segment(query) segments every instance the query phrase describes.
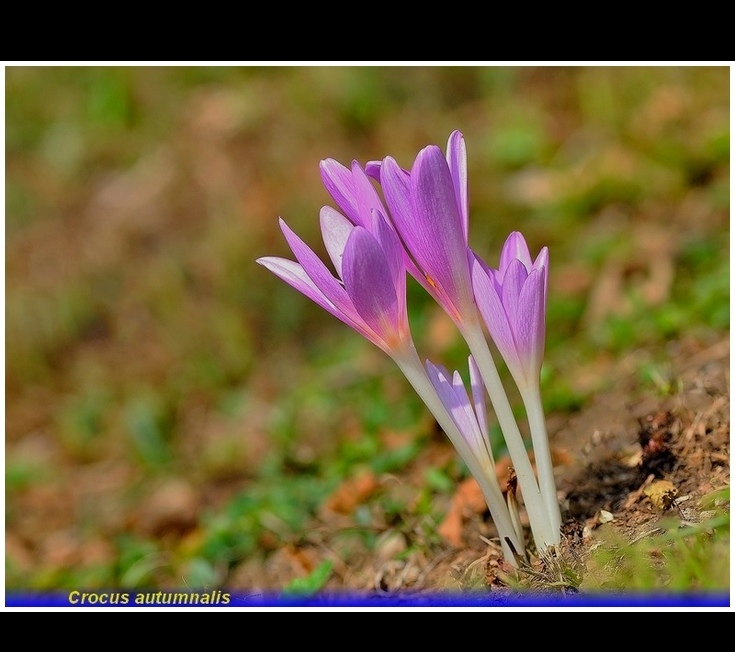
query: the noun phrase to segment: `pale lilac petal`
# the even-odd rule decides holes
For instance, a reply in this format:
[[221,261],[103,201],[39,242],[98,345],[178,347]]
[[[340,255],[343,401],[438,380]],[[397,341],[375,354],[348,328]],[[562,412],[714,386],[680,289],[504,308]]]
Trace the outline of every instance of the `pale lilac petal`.
[[468,243],[469,219],[467,163],[466,145],[462,133],[458,131],[453,131],[449,138],[447,148],[447,160],[454,185],[455,195],[460,216],[462,221],[465,243]]
[[324,206],[320,212],[320,222],[323,240],[328,254],[332,262],[339,277],[342,278],[342,257],[347,240],[355,225],[338,211],[328,206]]
[[352,171],[334,159],[328,158],[320,162],[319,166],[321,178],[325,187],[343,214],[356,223],[362,225],[359,221],[359,212],[355,196],[355,192]]
[[356,321],[340,310],[323,295],[306,273],[299,263],[279,257],[260,257],[256,262],[268,269],[278,277],[313,301],[318,305],[368,339],[373,341],[373,334],[368,331],[360,321]]
[[370,229],[371,223],[370,215],[372,210],[376,209],[385,214],[386,210],[378,192],[363,168],[357,161],[353,161],[349,169],[333,159],[326,159],[320,162],[320,173],[325,186],[341,211],[352,223]]
[[452,377],[443,367],[435,365],[427,360],[426,365],[427,374],[435,388],[440,399],[447,410],[462,436],[474,452],[478,451],[474,443],[476,439],[473,432],[473,427],[466,409],[468,403],[462,395],[457,393],[452,381]]
[[478,459],[487,458],[488,448],[485,438],[481,432],[464,385],[458,372],[450,376],[446,369],[427,360],[425,364],[427,375],[435,388],[440,399],[470,449]]
[[331,273],[321,260],[287,225],[284,220],[280,219],[280,226],[291,249],[306,273],[311,279],[320,292],[340,310],[353,320],[360,321],[347,293],[342,285]]
[[[540,372],[543,356],[545,333],[545,297],[546,269],[542,268],[538,270],[532,270],[521,291],[518,303],[518,311],[515,326],[517,350],[523,362],[523,368],[535,375]],[[529,376],[528,381],[535,380]]]
[[534,262],[533,269],[545,269],[546,271],[544,277],[545,281],[544,288],[544,304],[543,309],[544,315],[546,314],[548,290],[548,280],[549,258],[549,252],[547,247],[543,247]]
[[425,364],[428,377],[437,391],[440,399],[454,421],[453,411],[458,407],[458,400],[453,388],[449,380],[450,375],[444,366],[432,364],[428,359]]
[[359,216],[359,220],[355,222],[369,229],[371,228],[371,221],[370,217],[373,210],[377,210],[386,215],[386,210],[375,187],[363,169],[356,160],[352,162],[352,173],[355,197],[355,203]]
[[549,265],[549,252],[548,247],[543,247],[539,253],[536,259],[533,264],[533,269],[538,269],[544,267],[548,269]]
[[501,298],[511,324],[515,324],[517,320],[518,302],[521,290],[528,276],[528,270],[520,260],[516,259],[510,261],[506,268],[502,281]]
[[478,264],[483,271],[487,274],[494,284],[498,294],[501,294],[502,282],[502,276],[499,271],[489,267],[482,258],[471,249],[468,249],[470,270],[473,270],[475,264]]
[[512,324],[509,320],[504,307],[493,280],[483,271],[480,265],[476,262],[473,267],[472,277],[477,305],[492,338],[509,368],[516,372],[523,370],[517,353]]
[[474,452],[479,455],[484,455],[488,448],[485,438],[480,428],[468,394],[459,372],[455,370],[452,383],[458,404],[455,421]]
[[449,383],[449,379],[451,375],[447,368],[443,365],[439,364],[433,364],[430,360],[426,360],[425,364],[427,369],[431,368],[431,372],[436,376],[441,376],[451,387],[451,383]]
[[520,260],[529,272],[532,268],[532,263],[530,253],[526,242],[523,236],[520,232],[514,231],[509,235],[504,244],[501,253],[499,271],[503,274],[512,260]]
[[391,274],[386,261],[385,255],[378,241],[364,227],[355,227],[348,239],[343,256],[342,265],[345,287],[357,312],[367,325],[388,344],[397,342],[406,335],[407,325],[405,305],[399,306],[398,299]]
[[330,301],[326,299],[319,289],[317,288],[299,263],[280,257],[261,257],[256,260],[257,263],[268,269],[277,276],[332,314],[343,319],[342,315]]

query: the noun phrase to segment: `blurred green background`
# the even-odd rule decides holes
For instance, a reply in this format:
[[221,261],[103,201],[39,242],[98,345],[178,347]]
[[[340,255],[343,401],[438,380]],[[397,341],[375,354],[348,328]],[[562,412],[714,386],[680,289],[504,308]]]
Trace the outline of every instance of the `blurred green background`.
[[[255,263],[260,255],[290,255],[278,227],[279,215],[321,254],[318,209],[331,201],[319,179],[321,158],[364,162],[390,154],[407,168],[420,148],[432,142],[444,147],[452,129],[462,130],[467,141],[471,212],[470,245],[493,264],[509,231],[521,229],[534,253],[546,244],[552,253],[544,395],[548,414],[570,414],[613,379],[605,375],[613,361],[641,346],[656,351],[649,363],[666,367],[666,343],[686,335],[711,341],[729,330],[729,67],[11,67],[6,67],[6,588],[278,586],[299,573],[275,568],[277,556],[296,544],[341,483],[362,473],[398,474],[436,438],[425,409],[387,356]],[[412,281],[409,285],[411,322],[421,355],[455,368],[466,366],[466,350],[443,316]],[[414,516],[431,544],[438,496],[448,497],[464,471],[455,460],[425,468],[417,500],[408,505],[395,496],[383,497],[379,510],[388,522]],[[352,525],[369,524],[376,514],[358,509]],[[314,582],[323,582],[330,569],[320,566]],[[370,551],[374,534],[360,541]]]

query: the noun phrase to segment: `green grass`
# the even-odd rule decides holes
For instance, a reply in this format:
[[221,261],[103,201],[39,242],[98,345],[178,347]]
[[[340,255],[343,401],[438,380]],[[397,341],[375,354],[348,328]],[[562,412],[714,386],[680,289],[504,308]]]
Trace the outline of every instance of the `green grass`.
[[586,574],[578,586],[580,590],[590,592],[607,591],[637,593],[720,593],[729,591],[729,560],[730,544],[729,487],[702,499],[701,503],[711,506],[711,517],[701,523],[683,524],[675,515],[660,522],[651,530],[651,534],[632,544],[620,536],[604,530],[595,538],[599,539],[586,564]]

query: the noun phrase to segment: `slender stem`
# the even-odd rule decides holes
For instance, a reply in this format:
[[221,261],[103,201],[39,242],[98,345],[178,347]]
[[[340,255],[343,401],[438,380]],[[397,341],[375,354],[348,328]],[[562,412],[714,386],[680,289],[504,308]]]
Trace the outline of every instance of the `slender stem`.
[[488,345],[481,327],[478,321],[463,323],[461,331],[479,368],[506,443],[519,483],[528,515],[533,536],[539,551],[543,551],[555,542],[554,529],[545,508],[544,502],[521,434]]
[[[411,348],[400,355],[396,355],[394,359],[414,389],[427,406],[451,441],[480,487],[499,534],[501,544],[505,557],[511,565],[516,566],[515,554],[525,558],[525,549],[522,539],[517,534],[498,483],[494,465],[489,460],[481,460],[475,455],[436,392],[434,387],[427,375],[415,349]],[[511,550],[511,544],[515,551]]]
[[515,529],[519,536],[522,536],[522,527],[518,510],[518,505],[514,489],[513,491],[509,490],[506,495],[507,497],[507,503],[510,515]]
[[527,412],[540,488],[547,514],[549,515],[555,537],[553,543],[558,544],[560,540],[561,515],[556,488],[548,436],[540,392],[540,387],[536,386],[519,389]]

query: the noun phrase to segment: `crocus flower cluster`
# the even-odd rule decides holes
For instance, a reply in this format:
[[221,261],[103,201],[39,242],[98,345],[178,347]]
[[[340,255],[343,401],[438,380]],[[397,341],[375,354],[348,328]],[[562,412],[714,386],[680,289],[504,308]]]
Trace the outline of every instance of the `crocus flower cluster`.
[[[526,557],[526,545],[514,492],[504,493],[498,482],[490,439],[485,397],[489,396],[514,467],[536,548],[541,552],[559,543],[561,518],[556,493],[539,384],[545,337],[548,251],[545,247],[533,261],[523,235],[514,231],[503,246],[498,269],[491,268],[469,247],[469,210],[465,140],[458,130],[449,136],[446,154],[433,144],[420,151],[410,170],[402,169],[391,156],[362,166],[355,161],[349,168],[330,158],[320,162],[321,179],[339,210],[325,205],[320,214],[321,233],[335,273],[281,220],[281,228],[296,260],[273,257],[257,259],[262,265],[383,350],[396,363],[442,427],[481,488],[496,526],[505,556],[513,566]],[[412,275],[450,316],[469,346],[469,393],[460,375],[428,360],[423,364],[416,350],[407,317],[406,272]],[[528,416],[538,481],[490,350],[485,333],[492,338],[519,389]]]

